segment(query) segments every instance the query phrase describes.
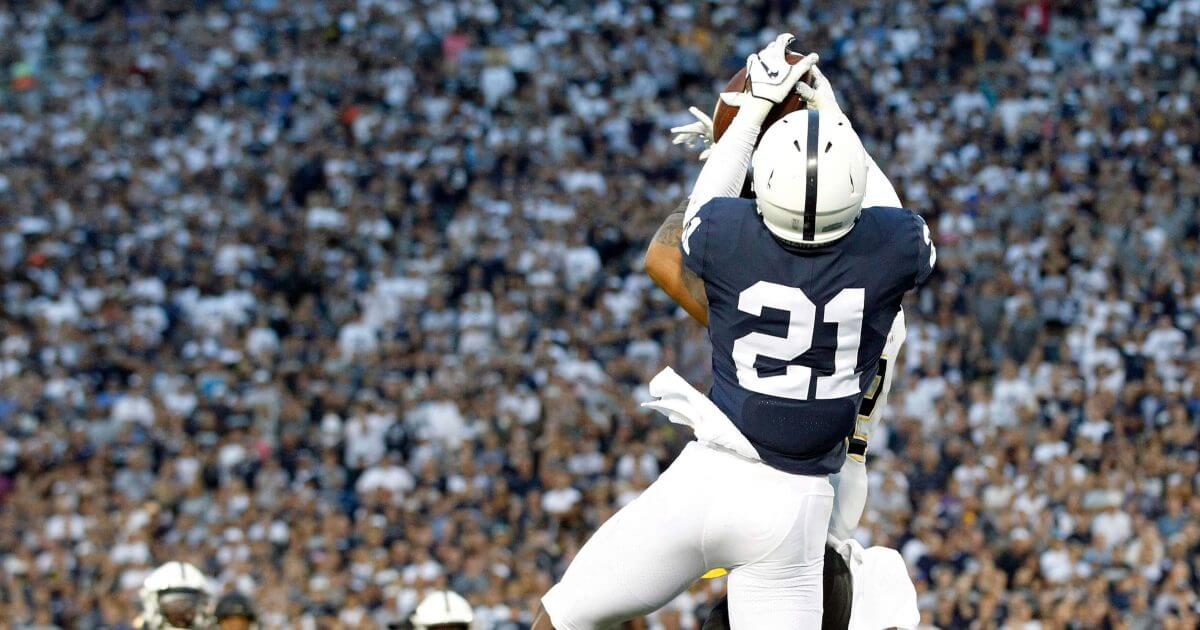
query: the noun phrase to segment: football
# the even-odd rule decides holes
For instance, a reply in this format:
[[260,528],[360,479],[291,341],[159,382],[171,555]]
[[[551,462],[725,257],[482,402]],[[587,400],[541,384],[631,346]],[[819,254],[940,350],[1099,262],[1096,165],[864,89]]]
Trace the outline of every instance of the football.
[[[750,83],[744,66],[730,79],[718,97],[712,117],[714,141],[719,140],[738,112],[739,107],[725,101],[725,96],[749,91]],[[764,121],[759,134],[759,138],[775,122],[787,114],[805,108],[807,103],[793,90],[784,101],[774,106]],[[798,63],[805,55],[796,51],[794,41],[787,51],[786,58],[790,63]],[[800,78],[811,86],[812,77],[811,72]]]

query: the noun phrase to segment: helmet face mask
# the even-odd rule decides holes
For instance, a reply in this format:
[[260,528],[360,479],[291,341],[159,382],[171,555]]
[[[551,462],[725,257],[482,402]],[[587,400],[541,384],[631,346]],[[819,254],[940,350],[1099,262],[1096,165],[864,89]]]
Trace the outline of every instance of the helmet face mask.
[[867,156],[859,138],[846,117],[840,113],[803,110],[786,115],[766,130],[752,158],[753,184],[758,211],[768,229],[779,239],[798,246],[817,246],[837,241],[851,230],[861,212],[867,177]]
[[186,628],[191,626],[202,616],[207,605],[207,596],[198,590],[189,588],[179,588],[163,590],[158,593],[158,606],[160,613],[166,622],[172,626]]
[[190,563],[172,561],[161,566],[150,574],[145,580],[139,595],[142,603],[142,625],[149,630],[166,630],[210,628],[213,623],[208,578]]

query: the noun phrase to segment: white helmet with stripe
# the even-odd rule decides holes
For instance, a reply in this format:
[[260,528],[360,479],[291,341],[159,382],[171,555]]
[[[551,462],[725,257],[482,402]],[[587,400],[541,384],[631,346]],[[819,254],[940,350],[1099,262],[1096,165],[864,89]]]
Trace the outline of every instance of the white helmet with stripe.
[[208,629],[212,624],[211,589],[208,578],[191,563],[171,561],[157,568],[146,577],[139,593],[142,606],[141,627],[147,630],[185,630]]
[[817,246],[835,241],[850,231],[861,212],[868,171],[868,158],[861,141],[844,114],[838,111],[801,110],[786,115],[766,130],[752,158],[754,190],[758,209],[768,229],[780,239],[800,246]]
[[426,596],[417,607],[410,620],[416,630],[428,630],[436,628],[468,628],[474,619],[473,610],[467,601],[460,595],[452,591],[435,591]]

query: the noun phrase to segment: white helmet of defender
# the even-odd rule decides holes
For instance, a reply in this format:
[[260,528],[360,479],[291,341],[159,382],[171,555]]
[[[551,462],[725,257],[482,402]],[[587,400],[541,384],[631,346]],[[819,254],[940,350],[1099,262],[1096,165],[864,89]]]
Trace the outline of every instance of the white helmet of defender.
[[460,595],[452,591],[435,591],[426,596],[417,607],[409,620],[416,630],[426,630],[434,628],[467,628],[474,620],[473,610],[467,601]]
[[757,208],[769,230],[783,241],[805,246],[822,245],[839,239],[850,231],[861,212],[868,171],[866,151],[846,116],[837,110],[820,111],[810,109],[793,112],[780,119],[765,132],[752,158],[754,191],[757,198]]
[[147,576],[139,593],[142,606],[141,627],[147,630],[188,630],[209,628],[213,624],[209,582],[207,577],[193,565],[185,562],[171,561],[159,567]]

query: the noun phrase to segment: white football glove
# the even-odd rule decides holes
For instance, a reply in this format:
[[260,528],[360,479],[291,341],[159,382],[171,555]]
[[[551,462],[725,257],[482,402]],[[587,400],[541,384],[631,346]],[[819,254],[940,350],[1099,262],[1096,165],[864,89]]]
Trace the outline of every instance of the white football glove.
[[706,159],[711,151],[711,147],[714,142],[713,125],[712,119],[702,111],[693,106],[688,110],[697,120],[696,122],[671,128],[672,144],[682,145],[691,150],[701,149],[699,159],[702,161]]
[[780,35],[771,43],[758,53],[750,55],[747,59],[747,73],[751,82],[750,91],[754,97],[776,103],[781,103],[796,86],[803,75],[815,66],[819,58],[817,54],[810,54],[795,64],[789,64],[786,59],[786,47],[795,39],[791,34],[785,33]]
[[830,83],[817,66],[813,65],[811,69],[813,80],[812,86],[802,82],[796,83],[796,90],[807,103],[809,108],[818,111],[843,113]]

